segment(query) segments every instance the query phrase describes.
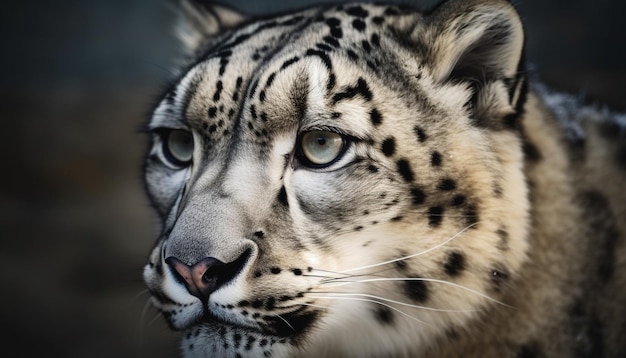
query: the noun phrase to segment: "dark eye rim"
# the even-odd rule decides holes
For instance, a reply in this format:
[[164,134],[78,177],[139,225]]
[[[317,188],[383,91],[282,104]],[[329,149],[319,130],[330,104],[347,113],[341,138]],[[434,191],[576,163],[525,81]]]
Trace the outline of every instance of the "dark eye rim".
[[[331,166],[342,159],[345,154],[352,143],[352,139],[348,136],[338,131],[325,129],[313,129],[311,130],[302,131],[298,136],[296,143],[295,159],[297,159],[298,163],[303,166],[312,169],[323,169],[327,168]],[[306,134],[313,132],[324,132],[333,133],[339,135],[342,140],[342,146],[336,157],[331,161],[327,163],[321,164],[314,163],[310,161],[304,153],[302,146],[302,142],[303,138]]]
[[162,153],[166,160],[172,165],[179,168],[184,168],[188,166],[192,161],[192,159],[186,161],[182,161],[177,158],[172,154],[170,149],[168,145],[170,136],[175,132],[179,131],[186,132],[190,135],[192,135],[191,132],[185,129],[175,128],[158,128],[153,131],[160,137]]

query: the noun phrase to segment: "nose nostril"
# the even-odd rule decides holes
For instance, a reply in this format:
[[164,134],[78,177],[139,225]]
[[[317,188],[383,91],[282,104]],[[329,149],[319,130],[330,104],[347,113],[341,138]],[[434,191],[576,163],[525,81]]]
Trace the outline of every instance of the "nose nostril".
[[207,257],[190,266],[175,257],[168,257],[165,261],[173,270],[174,276],[185,285],[189,293],[205,302],[208,299],[209,295],[225,284],[229,282],[241,272],[251,254],[251,250],[248,249],[234,261],[229,263],[225,263],[214,257]]

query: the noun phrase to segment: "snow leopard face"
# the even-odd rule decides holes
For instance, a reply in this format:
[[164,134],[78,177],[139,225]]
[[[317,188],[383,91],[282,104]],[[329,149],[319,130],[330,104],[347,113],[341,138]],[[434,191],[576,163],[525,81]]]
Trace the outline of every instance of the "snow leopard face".
[[162,222],[162,231],[145,267],[144,278],[156,305],[173,329],[185,331],[181,350],[185,356],[396,356],[416,354],[476,316],[484,308],[495,304],[525,259],[528,212],[527,189],[522,170],[522,139],[517,121],[524,103],[526,83],[519,70],[523,39],[520,21],[513,8],[505,1],[452,1],[427,14],[396,6],[357,4],[318,7],[274,18],[248,19],[224,7],[188,2],[183,5],[190,18],[183,36],[195,59],[163,95],[147,124],[153,141],[145,162],[146,187]]

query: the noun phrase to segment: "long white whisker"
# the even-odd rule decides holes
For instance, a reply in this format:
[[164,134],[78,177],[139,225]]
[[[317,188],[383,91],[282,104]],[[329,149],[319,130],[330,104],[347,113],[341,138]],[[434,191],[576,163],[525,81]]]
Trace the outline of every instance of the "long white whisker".
[[443,312],[460,313],[473,312],[478,311],[474,309],[442,309],[424,306],[416,305],[404,302],[382,297],[368,294],[354,293],[339,293],[317,292],[308,292],[315,294],[330,294],[335,296],[350,297],[354,296],[361,297],[366,297],[376,299],[382,301],[413,308],[416,308],[430,311]]
[[286,324],[295,332],[297,331],[293,328],[293,327],[288,321],[278,314],[274,314],[274,316],[279,318]]
[[384,306],[405,316],[419,323],[432,327],[432,325],[416,318],[392,306],[382,302],[376,300],[363,298],[346,297],[332,296],[325,296],[322,298],[330,299],[359,301],[375,303]]
[[[148,311],[153,304],[152,299],[148,298],[145,303],[142,309],[137,329],[138,339],[138,351],[141,351],[143,346],[143,338],[144,330],[143,330],[146,317]],[[136,299],[137,295],[132,299]],[[140,294],[143,293],[142,291]]]
[[498,300],[473,289],[452,282],[435,279],[427,278],[395,278],[380,278],[368,279],[353,281],[341,282],[337,282],[337,285],[345,285],[357,283],[381,282],[386,281],[420,281],[438,283],[445,284],[454,287],[462,289],[477,295],[495,303],[499,304],[506,307],[515,308],[502,302]]
[[445,245],[456,238],[463,233],[473,226],[478,224],[478,221],[466,227],[453,236],[439,244],[436,245],[422,252],[391,260],[380,263],[364,266],[359,267],[343,271],[343,274],[354,271],[367,269],[392,263],[405,260],[423,255],[439,248]]
[[153,324],[161,315],[160,311],[159,313],[158,313],[152,318],[148,324],[148,326]]
[[147,293],[149,293],[149,290],[147,289],[143,289],[132,297],[129,301],[129,305],[136,301],[139,298]]

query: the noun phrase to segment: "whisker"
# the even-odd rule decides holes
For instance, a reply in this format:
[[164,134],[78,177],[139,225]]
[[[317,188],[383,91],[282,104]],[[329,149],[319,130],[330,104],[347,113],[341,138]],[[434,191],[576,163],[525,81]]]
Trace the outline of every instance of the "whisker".
[[[144,324],[148,310],[152,307],[153,303],[151,298],[148,298],[144,304],[140,316],[137,329],[138,339],[138,349],[140,352],[143,346],[143,341],[144,329],[143,331]],[[140,292],[141,295],[144,292]],[[136,299],[137,297],[133,298]],[[146,291],[148,290],[143,290]]]
[[[317,275],[303,274],[300,276],[304,277],[319,278],[320,278],[324,280],[328,280],[335,279],[337,278],[329,276]],[[341,278],[345,278],[350,276],[345,276]]]
[[279,318],[292,329],[292,331],[296,332],[296,331],[293,327],[288,321],[278,314],[274,314],[274,316]]
[[148,326],[152,325],[161,315],[161,314],[159,311],[150,321],[149,323],[148,321]]
[[421,281],[428,282],[439,283],[462,289],[484,298],[488,300],[506,307],[511,308],[515,307],[506,304],[498,300],[471,288],[451,282],[437,279],[425,278],[401,278],[394,277],[392,278],[381,278],[367,279],[355,281],[351,281],[343,282],[342,285],[358,283],[380,282],[387,281]]
[[378,296],[368,294],[356,293],[325,292],[309,292],[307,293],[324,294],[329,294],[348,297],[354,296],[361,297],[366,297],[380,300],[382,301],[413,308],[423,309],[424,310],[440,312],[459,313],[475,312],[479,310],[473,309],[445,309],[423,306],[408,303]]
[[131,298],[130,299],[128,304],[130,305],[136,301],[139,298],[147,293],[149,293],[149,291],[148,289],[144,289],[142,290]]
[[456,234],[443,242],[432,247],[419,253],[414,254],[386,261],[381,263],[364,266],[359,267],[343,271],[345,273],[360,270],[368,269],[374,267],[385,265],[396,262],[405,260],[423,255],[439,248],[445,245],[451,241],[455,239],[460,235],[472,227],[478,224],[478,222],[472,224],[467,226]]
[[363,298],[346,297],[330,296],[326,296],[322,298],[341,300],[347,300],[358,301],[369,302],[377,304],[384,306],[405,316],[417,322],[428,326],[433,327],[432,325],[416,318],[406,313],[401,310],[382,302],[376,300]]

